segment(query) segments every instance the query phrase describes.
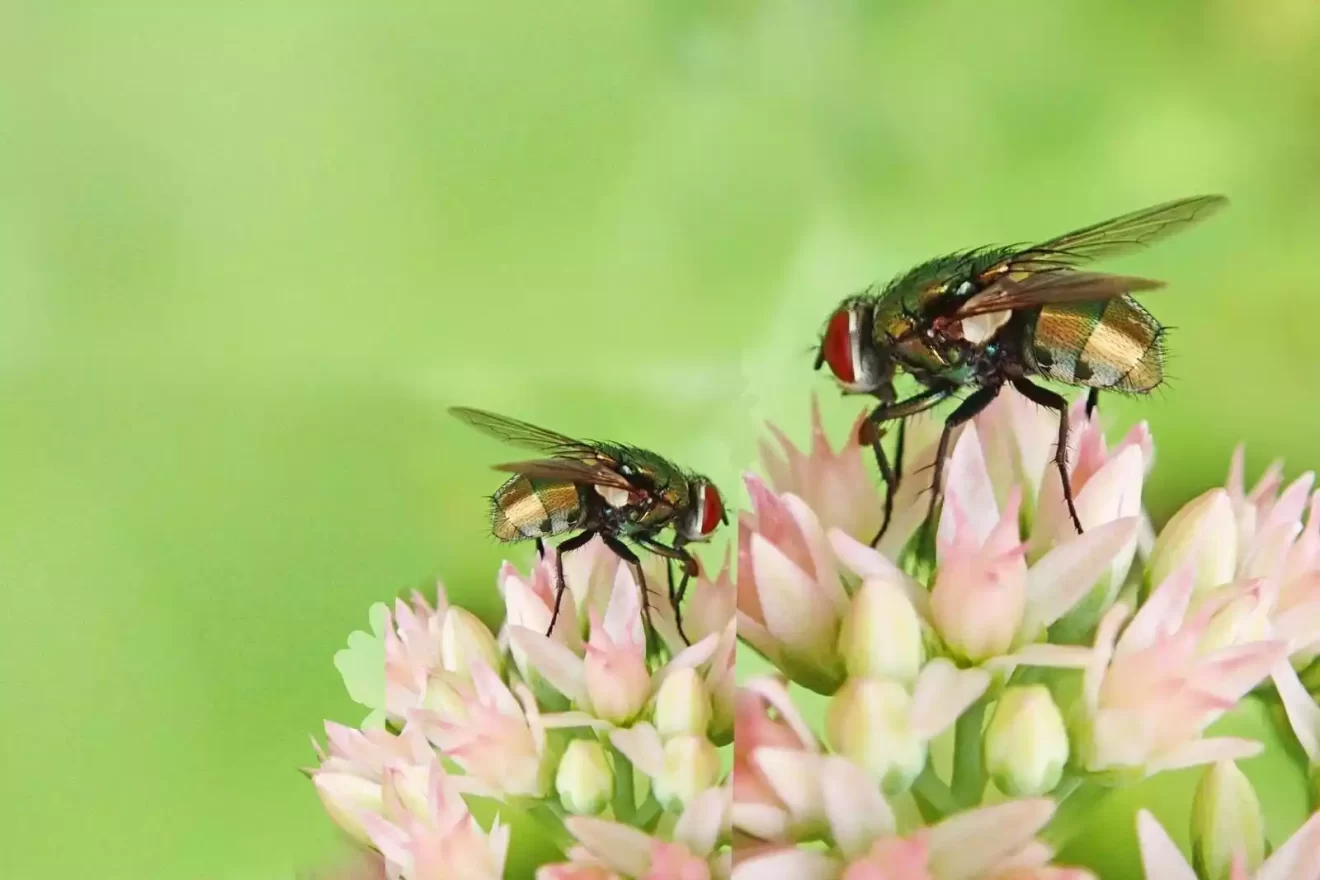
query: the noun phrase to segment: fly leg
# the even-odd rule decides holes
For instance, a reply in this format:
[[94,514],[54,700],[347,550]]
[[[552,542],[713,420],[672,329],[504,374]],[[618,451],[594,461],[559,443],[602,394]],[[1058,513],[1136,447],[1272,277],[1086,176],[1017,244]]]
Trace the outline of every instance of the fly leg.
[[1091,388],[1088,393],[1085,408],[1086,419],[1090,419],[1097,407],[1098,403],[1099,388]]
[[543,559],[545,555],[545,545],[543,539],[538,536],[535,540],[535,547],[538,559]]
[[[863,423],[859,431],[859,444],[871,446],[883,479],[886,483],[885,507],[881,527],[871,542],[872,547],[877,545],[888,529],[892,516],[894,501],[901,476],[901,465],[906,417],[931,408],[951,395],[951,389],[945,386],[936,386],[925,390],[901,402],[877,406]],[[899,469],[891,468],[881,444],[880,424],[894,420],[900,420],[897,454]]]
[[615,536],[607,533],[601,533],[602,540],[616,555],[629,565],[633,573],[641,594],[643,625],[644,625],[647,657],[651,657],[658,653],[658,644],[653,642],[655,635],[650,608],[650,594],[639,558],[635,552]]
[[[563,562],[564,556],[588,543],[597,533],[593,530],[588,530],[568,539],[559,545],[556,552],[557,581],[551,622],[546,633],[547,637],[552,634],[559,615],[563,596],[567,588]],[[544,553],[544,546],[538,538],[538,552]]]
[[[1036,403],[1055,411],[1059,417],[1058,439],[1054,460],[1062,482],[1064,497],[1072,520],[1078,534],[1084,531],[1076,509],[1070,479],[1067,468],[1068,418],[1068,406],[1066,400],[1060,395],[1050,390],[1035,385],[1026,379],[1018,377],[1011,380],[1015,388],[1024,396]],[[1088,404],[1095,398],[1088,396]],[[1096,391],[1092,390],[1091,395],[1097,395]]]
[[[690,579],[698,573],[698,564],[682,544],[681,539],[675,539],[674,547],[669,547],[651,538],[646,538],[641,540],[644,546],[667,559],[669,599],[674,613],[678,634],[687,646],[692,644],[684,631],[682,621],[681,602],[685,595]],[[674,583],[672,561],[681,562],[683,569],[682,580],[676,588]]]
[[999,393],[1001,385],[987,385],[979,388],[966,398],[946,419],[938,443],[933,468],[934,472],[928,511],[925,526],[930,529],[934,526],[936,506],[943,497],[943,471],[953,430],[974,417],[987,407]]

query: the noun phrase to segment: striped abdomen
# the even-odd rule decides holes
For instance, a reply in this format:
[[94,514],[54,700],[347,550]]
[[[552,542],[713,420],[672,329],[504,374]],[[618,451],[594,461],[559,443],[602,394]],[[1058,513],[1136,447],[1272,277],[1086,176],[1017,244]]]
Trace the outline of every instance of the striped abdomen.
[[1163,327],[1131,297],[1123,296],[1109,300],[1049,305],[1022,314],[1026,321],[1022,354],[1028,365],[1045,377],[1064,383],[1131,393],[1148,392],[1163,381]]
[[582,527],[586,511],[578,485],[570,482],[555,482],[516,475],[499,488],[492,499],[492,530],[497,539],[511,541],[556,535]]

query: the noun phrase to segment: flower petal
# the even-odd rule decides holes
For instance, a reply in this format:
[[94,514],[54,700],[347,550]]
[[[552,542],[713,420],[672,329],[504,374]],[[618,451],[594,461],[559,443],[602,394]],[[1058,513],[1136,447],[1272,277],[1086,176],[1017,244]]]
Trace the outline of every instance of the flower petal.
[[1271,676],[1278,692],[1290,725],[1300,745],[1312,763],[1320,759],[1320,708],[1311,697],[1290,664],[1286,660],[1275,665]]
[[822,815],[824,808],[821,786],[821,757],[816,754],[793,749],[763,747],[755,750],[750,758],[796,821],[808,821]]
[[975,880],[992,866],[1022,849],[1049,820],[1054,811],[1054,803],[1047,798],[1010,801],[957,814],[929,829],[927,840],[930,850],[931,873],[943,880]]
[[675,842],[683,844],[691,853],[705,858],[714,852],[720,836],[726,832],[730,814],[730,792],[727,786],[709,789],[696,797],[688,804],[674,826],[672,837]]
[[838,619],[831,604],[822,601],[815,584],[808,575],[775,546],[757,533],[751,536],[751,553],[757,588],[767,629],[795,654],[827,664],[837,638]]
[[580,816],[570,816],[563,822],[568,830],[583,846],[608,867],[621,873],[636,877],[645,876],[649,869],[651,849],[653,839],[642,831],[612,821]]
[[923,668],[914,685],[911,718],[913,732],[923,739],[931,739],[955,722],[962,713],[986,692],[991,680],[989,673],[982,669],[960,670],[947,658],[935,658]]
[[1315,813],[1280,847],[1257,870],[1255,880],[1317,880],[1320,876],[1320,813]]
[[824,809],[835,841],[846,858],[852,859],[864,854],[874,840],[896,833],[896,817],[871,777],[850,761],[836,756],[831,756],[824,759],[820,772],[820,784],[824,798]]
[[930,621],[929,602],[929,592],[919,583],[905,573],[879,552],[837,529],[829,531],[828,539],[840,561],[863,580],[871,579],[884,581],[900,588],[921,617],[925,620]]
[[586,697],[583,660],[566,646],[545,636],[540,632],[521,626],[511,626],[508,631],[511,645],[524,653],[530,665],[553,687],[575,704],[581,705],[585,703]]
[[820,851],[792,848],[788,848],[758,855],[739,861],[734,867],[731,880],[807,880],[836,880],[841,867],[837,861]]
[[969,423],[964,428],[945,467],[945,508],[941,515],[937,531],[938,545],[946,544],[954,539],[953,509],[959,510],[978,543],[984,543],[1000,518],[998,506],[975,424]]
[[1129,544],[1135,540],[1138,521],[1137,517],[1128,517],[1097,526],[1054,547],[1028,570],[1027,589],[1027,611],[1023,626],[1026,632],[1035,632],[1036,628],[1049,626],[1065,614],[1084,597],[1101,577],[1109,572],[1116,556]]
[[1150,812],[1142,809],[1137,814],[1137,831],[1143,866],[1146,880],[1197,880],[1195,873],[1185,860],[1178,848],[1161,825]]
[[648,723],[641,723],[629,728],[615,729],[610,734],[610,742],[640,770],[649,777],[655,778],[664,771],[664,751],[661,739],[655,728]]
[[1214,737],[1194,740],[1146,763],[1147,776],[1167,771],[1214,763],[1226,760],[1240,760],[1253,757],[1263,751],[1262,744],[1254,740],[1232,737]]

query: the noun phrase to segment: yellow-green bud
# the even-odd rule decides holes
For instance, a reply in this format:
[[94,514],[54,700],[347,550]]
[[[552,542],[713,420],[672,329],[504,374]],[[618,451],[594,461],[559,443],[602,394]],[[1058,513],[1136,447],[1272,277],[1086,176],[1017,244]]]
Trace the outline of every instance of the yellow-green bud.
[[561,760],[555,778],[555,789],[565,810],[576,815],[596,815],[605,809],[613,792],[614,776],[608,757],[598,741],[586,739],[575,739],[570,743]]
[[897,795],[907,790],[924,767],[927,757],[927,743],[913,731],[911,721],[911,697],[901,684],[890,680],[867,678],[852,678],[832,699],[827,710],[826,727],[829,740],[834,749],[867,771],[881,786],[887,795]]
[[678,812],[698,795],[715,785],[720,771],[720,762],[717,750],[704,736],[682,735],[670,739],[664,745],[663,768],[661,774],[654,781],[654,791],[658,801],[668,810]]
[[1237,560],[1238,531],[1231,500],[1224,489],[1216,487],[1187,503],[1168,521],[1156,540],[1149,562],[1150,584],[1155,587],[1187,560],[1189,554],[1196,554],[1195,590],[1199,591],[1230,582],[1234,578]]
[[1227,880],[1231,875],[1232,862],[1235,856],[1241,856],[1249,873],[1254,874],[1265,857],[1264,825],[1260,804],[1247,778],[1232,761],[1222,761],[1207,769],[1199,782],[1193,799],[1191,829],[1193,860],[1198,876],[1206,880]]
[[1048,689],[1042,685],[1008,687],[1000,697],[985,732],[983,743],[986,770],[1000,792],[1015,797],[1036,797],[1052,791],[1058,784],[1069,755],[1069,743],[1064,720]]
[[657,693],[654,712],[654,725],[663,739],[685,734],[705,736],[712,717],[712,698],[700,674],[693,668],[682,668],[675,671],[666,678]]
[[839,646],[848,674],[853,677],[889,678],[909,685],[915,680],[924,659],[924,650],[921,623],[910,601],[897,586],[880,580],[867,580],[854,596],[842,623]]
[[442,665],[445,670],[468,676],[474,660],[479,659],[499,675],[502,668],[502,654],[494,636],[482,621],[470,612],[460,607],[451,606],[445,615],[441,630],[440,643]]

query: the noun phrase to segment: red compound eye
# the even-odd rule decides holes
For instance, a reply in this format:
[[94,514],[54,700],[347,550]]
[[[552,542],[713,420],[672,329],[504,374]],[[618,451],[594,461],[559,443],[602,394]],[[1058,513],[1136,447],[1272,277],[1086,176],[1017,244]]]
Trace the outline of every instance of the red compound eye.
[[837,378],[842,382],[850,384],[856,381],[856,373],[853,360],[850,310],[845,308],[838,311],[831,317],[822,344],[824,359]]
[[711,534],[722,521],[724,513],[722,501],[718,490],[711,484],[707,483],[704,488],[704,509],[701,524],[701,535]]

